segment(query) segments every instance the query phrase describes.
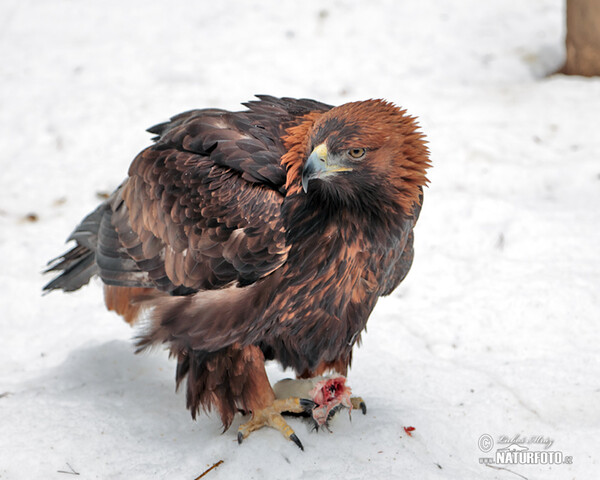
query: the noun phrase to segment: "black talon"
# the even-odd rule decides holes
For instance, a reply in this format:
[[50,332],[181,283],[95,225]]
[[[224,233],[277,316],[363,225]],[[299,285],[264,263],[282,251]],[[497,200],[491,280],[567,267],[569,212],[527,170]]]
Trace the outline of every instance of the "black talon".
[[[293,434],[291,434],[289,438],[303,451],[304,451],[304,448],[301,442],[294,432]],[[238,435],[238,439],[239,441],[239,437]]]
[[364,415],[368,414],[367,413],[367,407],[365,402],[363,400],[359,405],[359,407]]
[[300,398],[300,406],[303,407],[304,411],[307,413],[311,414],[316,404],[315,402],[309,399]]
[[242,444],[242,443],[244,439],[242,432],[238,432],[237,438],[238,444]]

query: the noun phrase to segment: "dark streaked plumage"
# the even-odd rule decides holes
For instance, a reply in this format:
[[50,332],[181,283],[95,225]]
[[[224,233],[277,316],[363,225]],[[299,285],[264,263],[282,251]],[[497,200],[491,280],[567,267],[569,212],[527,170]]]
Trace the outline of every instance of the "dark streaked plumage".
[[106,305],[133,323],[143,307],[150,309],[151,322],[148,332],[139,340],[139,349],[166,342],[177,359],[177,384],[187,378],[187,402],[194,417],[200,407],[217,407],[226,428],[237,410],[253,411],[269,404],[275,398],[264,371],[264,359],[274,359],[306,378],[331,369],[345,375],[356,343],[379,296],[389,294],[407,274],[413,260],[413,228],[420,212],[429,152],[413,118],[391,104],[377,99],[334,107],[311,100],[261,96],[240,113],[211,109],[188,111],[148,130],[156,135],[155,144],[141,152],[132,163],[127,180],[96,210],[82,221],[70,238],[78,245],[51,264],[49,270],[63,272],[44,289],[76,290],[97,274],[104,281]]

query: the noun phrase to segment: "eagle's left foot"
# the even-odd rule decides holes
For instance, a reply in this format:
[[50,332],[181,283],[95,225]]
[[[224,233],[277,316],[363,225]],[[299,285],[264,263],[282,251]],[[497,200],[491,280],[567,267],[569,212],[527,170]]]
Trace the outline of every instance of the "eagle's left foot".
[[250,433],[265,426],[269,426],[278,430],[288,439],[294,442],[300,449],[304,450],[303,446],[293,430],[282,417],[281,412],[304,413],[306,408],[302,403],[300,399],[296,397],[291,397],[284,399],[275,399],[271,405],[263,409],[252,412],[252,418],[247,422],[241,425],[238,430],[238,443],[242,444],[242,441],[250,435]]
[[365,415],[367,410],[366,405],[361,397],[351,397],[351,389],[346,384],[346,377],[339,375],[325,377],[319,376],[306,379],[283,379],[273,386],[276,398],[299,397],[305,413],[313,419],[315,430],[323,427],[329,430],[328,424],[331,419],[343,406],[349,409],[360,409]]
[[365,402],[364,401],[361,397],[351,397],[350,400],[353,409],[360,409],[365,416],[367,412],[367,407]]

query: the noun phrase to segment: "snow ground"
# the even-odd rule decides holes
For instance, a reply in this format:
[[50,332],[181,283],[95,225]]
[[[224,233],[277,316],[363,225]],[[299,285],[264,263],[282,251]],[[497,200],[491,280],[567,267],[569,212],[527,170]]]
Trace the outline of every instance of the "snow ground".
[[[369,1],[191,2],[36,0],[4,0],[0,5],[0,166],[0,293],[0,479],[72,478],[71,468],[83,478],[195,478],[220,459],[224,462],[206,475],[206,479],[252,478],[597,479],[600,445],[600,368],[598,319],[600,311],[600,80],[547,76],[563,62],[564,6],[562,0]],[[130,328],[103,307],[99,282],[71,295],[40,296],[42,265],[65,249],[63,239],[98,202],[97,193],[110,191],[120,183],[133,156],[150,142],[144,129],[186,109],[209,106],[235,108],[256,93],[309,97],[335,104],[372,97],[386,97],[418,116],[430,142],[434,167],[416,234],[416,261],[406,281],[391,297],[381,300],[370,320],[363,346],[357,350],[348,383],[368,401],[369,415],[337,416],[331,433],[312,434],[302,420],[290,420],[306,447],[304,453],[269,429],[253,434],[241,447],[234,442],[238,422],[222,436],[215,415],[191,421],[182,395],[173,394],[174,366],[164,352],[134,356]],[[572,464],[484,466],[478,461],[502,446],[500,436],[539,436],[555,441],[550,449],[573,457]],[[496,443],[487,455],[477,447],[482,434],[489,434]],[[286,376],[273,364],[268,368],[273,381]],[[411,438],[402,427],[416,427]]]

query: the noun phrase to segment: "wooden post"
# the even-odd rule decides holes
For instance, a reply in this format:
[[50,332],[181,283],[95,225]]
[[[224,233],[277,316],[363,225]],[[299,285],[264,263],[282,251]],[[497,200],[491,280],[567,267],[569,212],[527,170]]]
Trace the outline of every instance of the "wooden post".
[[566,51],[567,55],[566,62],[560,72],[569,75],[600,76],[600,0],[567,0],[567,22]]

